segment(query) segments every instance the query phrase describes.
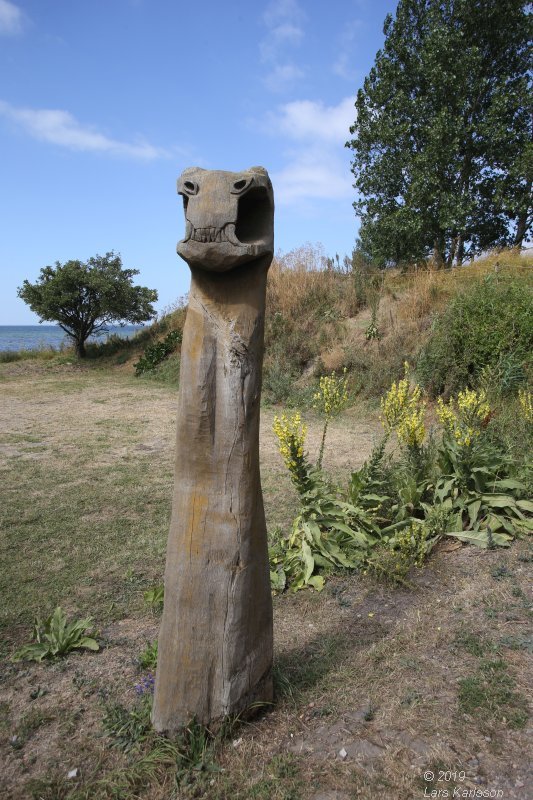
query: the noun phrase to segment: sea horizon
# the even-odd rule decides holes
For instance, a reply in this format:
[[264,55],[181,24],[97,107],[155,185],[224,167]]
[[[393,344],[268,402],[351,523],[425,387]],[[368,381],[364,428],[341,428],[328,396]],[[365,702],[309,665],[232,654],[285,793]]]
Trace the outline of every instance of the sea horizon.
[[[51,324],[35,324],[33,325],[0,325],[0,351],[13,351],[46,349],[59,350],[72,346],[72,342],[65,332],[57,325]],[[89,337],[88,341],[105,341],[111,335],[115,334],[127,339],[144,326],[138,325],[110,325],[107,331],[95,336]]]

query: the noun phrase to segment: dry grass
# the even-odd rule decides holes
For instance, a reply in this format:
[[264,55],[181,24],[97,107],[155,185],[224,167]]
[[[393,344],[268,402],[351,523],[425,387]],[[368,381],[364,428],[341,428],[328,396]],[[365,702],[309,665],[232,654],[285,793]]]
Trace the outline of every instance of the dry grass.
[[[375,397],[401,374],[404,360],[413,362],[428,336],[432,321],[455,293],[495,270],[520,274],[532,270],[533,254],[504,251],[452,270],[416,269],[405,272],[391,270],[381,273],[366,269],[353,271],[327,268],[327,260],[321,246],[308,244],[273,259],[267,287],[266,348],[264,367],[264,397],[268,402],[302,404],[312,396],[311,387],[316,376],[348,368],[352,374],[350,383],[365,397]],[[101,357],[92,360],[92,368],[113,366],[130,375],[134,373],[134,365],[146,346],[163,337],[171,330],[182,329],[186,310],[185,302],[183,298],[167,309],[153,325],[122,349],[104,345],[94,349]],[[155,379],[176,385],[180,364],[167,363],[156,370]],[[377,317],[379,338],[369,340],[366,335],[371,319],[372,298],[379,302]]]
[[333,311],[340,317],[350,317],[356,313],[363,299],[356,297],[354,282],[348,273],[342,273],[324,268],[324,257],[319,247],[306,245],[285,255],[275,258],[270,268],[267,289],[267,312],[271,314],[279,313],[288,318],[300,318],[304,315],[311,316],[310,312],[318,306],[324,313]]
[[[0,690],[0,754],[4,796],[17,800],[32,797],[76,800],[113,797],[159,800],[199,797],[209,800],[316,800],[327,797],[337,800],[419,800],[427,787],[503,789],[505,798],[525,800],[533,781],[524,757],[528,747],[521,716],[531,679],[528,655],[528,570],[532,557],[524,541],[508,552],[442,547],[425,570],[413,574],[414,590],[386,589],[357,573],[330,579],[321,595],[310,591],[275,598],[275,672],[278,698],[275,707],[237,728],[212,754],[220,772],[192,772],[189,783],[175,789],[172,768],[160,767],[155,780],[121,792],[115,787],[137,764],[114,747],[103,726],[105,704],[135,705],[133,686],[142,675],[137,656],[156,635],[159,621],[142,601],[142,594],[162,573],[172,482],[175,391],[118,374],[63,367],[55,370],[11,364],[0,368],[3,395],[2,510],[3,519],[2,628],[4,646]],[[28,637],[34,611],[50,611],[58,602],[75,614],[94,614],[104,648],[97,654],[77,653],[53,665],[11,664],[8,655]],[[376,419],[354,408],[331,425],[324,465],[342,478],[363,461],[380,429]],[[261,438],[263,488],[269,527],[289,525],[297,501],[277,453],[270,410],[263,411]],[[516,702],[492,683],[485,708],[467,714],[460,705],[461,687],[478,686],[485,662],[504,661],[503,678],[510,679]],[[425,770],[465,770],[464,780],[424,783]],[[310,414],[308,443],[312,458],[318,449],[321,422]],[[77,767],[80,777],[68,781],[66,774]]]

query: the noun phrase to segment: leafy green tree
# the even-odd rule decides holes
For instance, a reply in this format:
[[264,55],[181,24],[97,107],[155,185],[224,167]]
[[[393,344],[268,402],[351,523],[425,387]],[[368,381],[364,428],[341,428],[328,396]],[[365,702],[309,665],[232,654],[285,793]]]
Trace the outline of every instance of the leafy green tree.
[[132,279],[140,270],[122,268],[121,256],[112,251],[103,256],[96,255],[85,262],[71,260],[63,264],[56,262],[55,267],[47,266],[41,269],[39,279],[33,284],[26,279],[18,290],[18,294],[43,321],[55,321],[73,341],[79,358],[86,357],[85,343],[90,336],[106,330],[110,323],[141,323],[153,317],[156,313],[152,305],[157,299],[157,291],[148,288],[132,285]]
[[356,98],[357,119],[350,130],[354,137],[346,144],[353,152],[352,170],[359,196],[354,206],[361,218],[360,245],[379,265],[426,259],[431,253],[439,264],[461,263],[464,257],[496,245],[520,245],[531,230],[533,211],[531,188],[533,170],[531,68],[529,44],[532,32],[532,16],[524,0],[399,0],[395,18],[388,14],[384,24],[385,43]]

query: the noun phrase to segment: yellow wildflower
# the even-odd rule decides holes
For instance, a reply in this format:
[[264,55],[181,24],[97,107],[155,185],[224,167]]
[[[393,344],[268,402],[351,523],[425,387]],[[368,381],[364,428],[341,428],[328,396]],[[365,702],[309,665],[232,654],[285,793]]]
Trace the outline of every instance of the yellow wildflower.
[[456,402],[452,397],[446,405],[439,397],[436,414],[444,429],[454,437],[458,445],[464,447],[470,447],[473,440],[481,434],[481,427],[490,414],[490,407],[484,390],[476,391],[466,389],[458,394]]
[[487,417],[490,412],[490,407],[487,401],[485,390],[475,391],[466,389],[459,393],[457,399],[457,405],[464,419],[476,419],[481,422]]
[[455,413],[452,400],[447,405],[439,396],[437,404],[436,414],[444,429],[454,432],[457,424],[457,416]]
[[424,405],[411,408],[402,418],[396,428],[396,433],[400,442],[411,448],[420,447],[423,443],[425,436],[424,413]]
[[404,368],[404,378],[397,383],[393,383],[389,391],[381,400],[381,406],[382,414],[380,418],[385,428],[390,431],[395,430],[400,441],[409,447],[420,447],[425,437],[424,415],[425,407],[420,386],[411,387],[407,374],[410,366],[405,361]]
[[521,407],[524,418],[529,422],[533,422],[533,400],[531,392],[524,389],[520,389],[518,393],[519,402]]
[[347,389],[348,379],[346,376],[347,370],[345,367],[343,373],[343,377],[337,377],[333,371],[330,376],[324,376],[320,378],[319,385],[319,390],[313,396],[313,407],[322,413],[328,418],[340,412],[346,405],[348,401],[348,393]]
[[273,428],[279,442],[279,449],[285,464],[295,479],[298,476],[302,467],[304,458],[304,448],[307,431],[307,426],[303,423],[299,412],[294,412],[289,418],[284,412],[278,418],[277,414],[274,418]]

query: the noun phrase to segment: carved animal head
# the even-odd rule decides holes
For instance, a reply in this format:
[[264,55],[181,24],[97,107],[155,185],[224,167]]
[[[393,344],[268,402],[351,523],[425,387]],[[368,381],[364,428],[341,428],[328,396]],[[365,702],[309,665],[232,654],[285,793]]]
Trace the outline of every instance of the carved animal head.
[[246,261],[254,261],[260,257],[273,254],[274,246],[273,226],[274,206],[272,185],[266,170],[261,167],[253,167],[242,172],[214,171],[194,167],[184,170],[177,183],[177,191],[183,198],[186,227],[185,236],[177,245],[177,252],[190,266],[218,272],[226,271]]

